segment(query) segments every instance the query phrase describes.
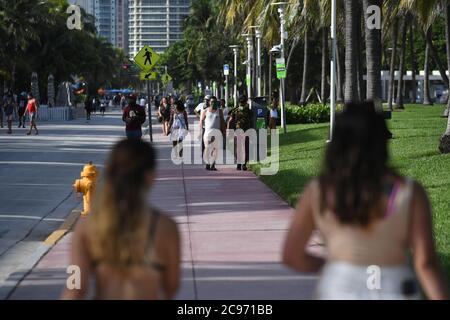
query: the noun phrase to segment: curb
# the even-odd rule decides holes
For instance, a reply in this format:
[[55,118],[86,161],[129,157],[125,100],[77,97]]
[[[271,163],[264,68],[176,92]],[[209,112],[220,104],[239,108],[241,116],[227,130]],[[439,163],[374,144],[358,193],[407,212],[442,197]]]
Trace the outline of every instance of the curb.
[[50,246],[54,246],[63,236],[67,234],[76,222],[80,216],[81,214],[81,210],[77,209],[75,209],[71,211],[71,212],[67,217],[63,224],[56,230],[50,234],[44,242],[46,244]]
[[20,284],[41,260],[54,246],[61,238],[69,232],[78,219],[81,214],[81,210],[75,208],[66,218],[63,224],[42,242],[34,253],[27,258],[16,270],[13,274],[13,276],[5,280],[0,286],[0,300],[4,300],[9,299]]

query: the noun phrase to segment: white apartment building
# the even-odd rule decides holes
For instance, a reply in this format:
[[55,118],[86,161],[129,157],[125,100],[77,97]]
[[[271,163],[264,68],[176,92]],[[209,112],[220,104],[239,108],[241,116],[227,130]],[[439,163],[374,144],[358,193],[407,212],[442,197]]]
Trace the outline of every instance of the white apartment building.
[[129,10],[128,25],[129,29],[129,53],[130,57],[134,57],[141,48],[145,45],[149,45],[157,52],[162,52],[175,42],[182,39],[183,35],[182,30],[183,19],[189,15],[191,0],[128,0]]

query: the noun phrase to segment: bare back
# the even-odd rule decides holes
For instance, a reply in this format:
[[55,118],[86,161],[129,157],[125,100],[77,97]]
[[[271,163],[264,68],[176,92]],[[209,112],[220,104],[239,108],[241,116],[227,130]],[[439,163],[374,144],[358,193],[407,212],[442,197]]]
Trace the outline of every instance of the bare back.
[[95,299],[142,300],[171,299],[176,292],[178,286],[180,257],[179,236],[176,224],[172,219],[160,213],[156,219],[153,213],[142,223],[142,227],[137,232],[143,240],[135,244],[145,251],[143,263],[138,265],[130,265],[121,268],[96,260],[90,251],[90,244],[94,235],[90,233],[89,220],[83,218],[79,221],[72,240],[71,264],[79,265],[82,272],[82,290],[66,290],[63,297],[70,299],[84,298],[87,293],[89,274],[95,281]]

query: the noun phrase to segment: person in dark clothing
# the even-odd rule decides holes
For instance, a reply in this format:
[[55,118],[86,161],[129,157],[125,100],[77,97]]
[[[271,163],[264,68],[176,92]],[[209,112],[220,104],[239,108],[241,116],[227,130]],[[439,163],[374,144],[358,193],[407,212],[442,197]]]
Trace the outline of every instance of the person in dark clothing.
[[25,111],[27,103],[27,97],[25,92],[22,92],[21,95],[19,95],[17,103],[18,107],[18,111],[19,123],[18,127],[21,128],[19,127],[25,128]]
[[88,96],[85,101],[86,119],[86,121],[89,121],[91,118],[91,114],[93,109],[93,105],[92,98],[89,96]]
[[136,103],[137,98],[135,95],[131,95],[129,99],[128,105],[124,108],[123,113],[122,119],[126,124],[126,132],[127,138],[132,139],[136,138],[139,139],[142,137],[142,125],[146,120],[146,113],[144,108]]
[[[229,129],[232,123],[236,129],[242,129],[244,132],[252,128],[253,111],[249,107],[248,100],[245,95],[241,95],[239,99],[239,106],[231,110],[229,114],[228,125]],[[248,136],[244,136],[239,139],[235,136],[235,157],[237,164],[237,170],[242,170],[246,171],[249,160],[249,152],[250,142]],[[244,155],[244,159],[242,159],[242,154]]]

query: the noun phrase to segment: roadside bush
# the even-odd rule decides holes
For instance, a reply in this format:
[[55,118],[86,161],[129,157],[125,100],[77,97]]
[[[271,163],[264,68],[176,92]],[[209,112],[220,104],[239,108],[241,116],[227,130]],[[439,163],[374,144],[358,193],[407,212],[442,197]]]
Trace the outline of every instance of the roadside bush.
[[330,109],[329,105],[317,104],[309,104],[305,106],[291,105],[287,103],[285,110],[286,116],[286,120],[287,124],[317,123],[328,122],[330,117]]

